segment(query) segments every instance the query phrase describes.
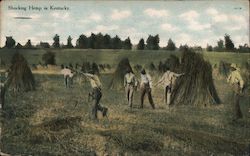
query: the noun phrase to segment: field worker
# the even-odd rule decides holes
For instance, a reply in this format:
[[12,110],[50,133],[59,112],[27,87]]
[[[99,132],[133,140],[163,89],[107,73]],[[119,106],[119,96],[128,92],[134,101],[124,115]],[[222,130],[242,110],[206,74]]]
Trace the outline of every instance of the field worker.
[[181,76],[185,74],[178,74],[170,71],[170,70],[167,66],[166,71],[161,78],[156,84],[156,85],[161,84],[164,88],[164,103],[166,103],[168,107],[169,106],[171,101],[171,95],[174,85],[176,79]]
[[134,90],[135,90],[137,86],[137,82],[136,78],[131,69],[127,69],[126,73],[124,77],[124,84],[126,96],[128,102],[128,106],[131,108],[132,108],[133,96]]
[[64,83],[66,88],[69,88],[70,84],[70,75],[72,74],[70,69],[66,66],[65,68],[61,70],[61,74],[65,75],[64,76]]
[[70,88],[73,84],[73,79],[74,75],[72,71],[71,71],[69,75],[69,78]]
[[232,88],[234,95],[234,120],[235,120],[239,119],[243,117],[240,107],[239,102],[240,98],[240,94],[243,92],[244,82],[240,73],[239,67],[238,69],[236,65],[237,64],[232,63],[230,67],[231,71],[231,72],[228,77],[227,80],[227,81],[232,87]]
[[94,71],[90,71],[89,73],[84,73],[84,74],[90,82],[92,89],[93,96],[94,100],[94,104],[92,108],[92,115],[94,120],[98,119],[97,118],[97,112],[98,110],[102,112],[103,117],[107,115],[108,108],[101,106],[100,103],[99,103],[102,96],[102,94],[101,89],[102,85],[98,77],[95,73]]
[[155,109],[155,105],[154,104],[151,93],[152,84],[152,80],[150,75],[146,73],[145,69],[144,68],[141,72],[141,80],[140,84],[141,92],[141,108],[143,108],[144,98],[144,97],[147,92],[148,99],[153,109]]

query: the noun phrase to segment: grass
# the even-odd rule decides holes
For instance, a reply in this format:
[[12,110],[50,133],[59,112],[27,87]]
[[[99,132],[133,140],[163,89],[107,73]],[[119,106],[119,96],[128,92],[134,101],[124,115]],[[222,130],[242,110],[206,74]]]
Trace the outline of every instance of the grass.
[[89,83],[81,83],[79,84],[75,81],[73,88],[68,89],[64,88],[63,79],[61,75],[36,74],[35,78],[37,81],[37,90],[33,92],[28,92],[15,97],[9,94],[7,96],[7,104],[5,110],[2,115],[2,134],[1,151],[14,155],[18,154],[27,155],[94,155],[92,154],[102,155],[106,154],[113,155],[121,154],[128,155],[223,155],[243,155],[249,153],[250,131],[249,95],[247,94],[242,98],[241,107],[245,117],[236,123],[232,121],[231,103],[229,97],[231,93],[229,86],[225,85],[224,79],[215,79],[215,84],[223,103],[217,106],[204,108],[189,106],[180,106],[167,110],[162,99],[162,90],[159,88],[153,88],[153,97],[156,104],[156,110],[152,110],[147,100],[145,102],[145,107],[143,110],[139,109],[139,92],[135,92],[134,107],[131,111],[127,105],[123,91],[111,90],[107,88],[111,78],[111,74],[102,74],[101,79],[104,85],[103,96],[101,103],[109,108],[108,118],[104,118],[99,114],[100,122],[93,122],[90,118],[90,113],[92,102],[88,102],[87,96],[90,89]]
[[[102,64],[106,63],[110,64],[114,66],[124,57],[128,57],[133,67],[135,64],[140,64],[146,67],[149,63],[154,62],[157,66],[160,61],[165,61],[168,56],[172,54],[177,54],[175,55],[180,56],[180,52],[176,51],[172,52],[163,50],[156,51],[152,50],[142,50],[144,51],[136,50],[131,51],[129,50],[101,50],[93,49],[95,50],[89,49],[53,49],[49,50],[56,54],[56,63],[59,65],[63,64],[76,63],[82,64],[83,61],[96,62]],[[13,54],[18,51],[24,55],[30,64],[37,64],[42,61],[42,55],[47,51],[43,49],[30,49],[32,50],[24,49],[19,50],[13,49],[0,49],[0,57],[5,63],[9,63]],[[240,53],[242,54],[227,52],[203,52],[205,59],[209,60],[213,64],[219,64],[220,60],[237,63],[239,65],[245,62],[249,62],[249,53]]]
[[[134,96],[134,107],[131,111],[127,105],[123,90],[110,90],[108,86],[111,80],[111,74],[101,74],[101,80],[104,84],[103,95],[101,103],[109,108],[108,118],[104,118],[99,114],[100,121],[96,122],[90,121],[90,115],[92,104],[88,99],[88,93],[90,90],[90,85],[83,80],[78,82],[75,79],[73,88],[66,89],[63,82],[63,78],[59,73],[57,68],[52,69],[44,69],[34,70],[37,88],[36,91],[24,93],[15,96],[8,92],[5,110],[1,112],[2,129],[1,150],[12,155],[33,155],[42,156],[46,155],[50,156],[59,155],[103,155],[107,154],[112,155],[168,155],[174,156],[185,155],[219,155],[223,156],[232,155],[247,155],[250,151],[250,125],[250,104],[249,91],[241,99],[241,107],[244,118],[236,122],[232,122],[232,93],[230,88],[226,83],[225,78],[221,77],[214,73],[214,82],[219,95],[222,101],[221,105],[209,107],[178,106],[167,110],[163,102],[163,90],[159,88],[153,88],[153,98],[156,104],[156,110],[152,110],[146,98],[143,110],[139,109],[139,99],[140,93],[137,91]],[[56,60],[57,64],[80,63],[84,61],[94,61],[98,63],[110,63],[114,68],[121,58],[128,57],[132,66],[139,64],[145,66],[151,62],[157,64],[161,60],[165,60],[169,55],[174,53],[180,56],[179,52],[154,51],[98,50],[88,50],[70,49],[58,50],[52,49],[56,54]],[[218,52],[205,52],[203,56],[213,64],[218,64],[222,60],[239,64],[249,61],[249,54],[242,54]],[[39,49],[37,50],[23,50],[19,51],[27,58],[29,64],[36,64],[41,61],[42,55],[46,51]],[[0,49],[0,57],[8,64],[15,50],[4,49]],[[158,79],[158,73],[153,73],[153,80],[155,83]]]

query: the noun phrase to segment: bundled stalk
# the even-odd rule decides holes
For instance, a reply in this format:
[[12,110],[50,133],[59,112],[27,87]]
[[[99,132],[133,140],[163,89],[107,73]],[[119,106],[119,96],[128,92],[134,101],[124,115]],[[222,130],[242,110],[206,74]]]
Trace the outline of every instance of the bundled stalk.
[[220,100],[217,94],[217,92],[214,85],[212,75],[212,68],[210,63],[204,60],[202,55],[198,53],[193,52],[188,49],[185,49],[182,55],[180,67],[180,71],[186,74],[178,79],[177,80],[172,94],[171,103],[173,105],[178,105],[182,104],[186,105],[205,106],[213,104],[219,104]]
[[113,78],[109,86],[109,88],[114,89],[121,89],[123,88],[124,78],[125,75],[127,70],[133,71],[130,65],[128,58],[123,58],[119,63],[116,69],[116,70],[113,75]]
[[10,71],[8,77],[7,83],[7,87],[14,90],[15,92],[24,91],[28,91],[35,90],[35,80],[30,68],[26,60],[21,54],[17,53],[15,53],[12,58],[11,63]]

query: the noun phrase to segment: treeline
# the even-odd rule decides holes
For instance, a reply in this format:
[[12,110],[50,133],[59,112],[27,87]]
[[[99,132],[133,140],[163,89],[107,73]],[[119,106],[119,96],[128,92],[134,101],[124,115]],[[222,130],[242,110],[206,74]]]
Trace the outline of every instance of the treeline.
[[[107,34],[103,35],[102,33],[98,33],[98,34],[91,33],[90,37],[85,35],[84,34],[80,35],[76,42],[75,46],[73,46],[72,42],[72,38],[70,35],[67,39],[67,43],[66,45],[62,44],[60,44],[60,37],[57,33],[53,38],[53,42],[51,45],[47,42],[41,42],[37,45],[33,45],[32,46],[31,41],[30,38],[24,46],[19,43],[16,44],[16,41],[10,36],[6,37],[5,48],[29,49],[36,48],[68,48],[89,49],[121,49],[132,50],[133,46],[129,37],[128,37],[124,40],[122,40],[119,36],[111,37],[111,36]],[[145,42],[143,38],[142,38],[136,46],[134,46],[134,49],[143,50],[158,50],[160,49],[173,50],[177,49],[176,48],[175,44],[170,38],[166,47],[161,48],[159,45],[160,39],[158,34],[154,36],[150,34]]]
[[207,43],[206,51],[208,51],[213,52],[211,51],[222,52],[228,51],[235,52],[243,52],[241,53],[247,52],[245,53],[250,52],[250,48],[249,48],[248,44],[241,45],[240,44],[238,48],[236,48],[230,36],[231,35],[225,34],[224,39],[225,40],[220,39],[217,41],[217,45],[214,47],[208,44]]
[[[29,49],[36,48],[68,48],[89,49],[124,49],[129,50],[133,49],[142,50],[158,50],[160,49],[173,51],[177,49],[182,49],[183,47],[189,45],[181,45],[177,48],[173,40],[170,38],[166,46],[162,47],[159,46],[160,38],[158,34],[154,36],[150,34],[146,40],[146,42],[142,37],[137,44],[133,46],[129,37],[123,40],[118,36],[112,37],[107,34],[103,35],[102,33],[94,34],[92,32],[90,36],[83,35],[85,34],[80,35],[76,42],[74,47],[72,43],[72,38],[70,35],[67,39],[67,45],[60,44],[60,37],[57,33],[53,38],[53,42],[51,45],[47,42],[41,42],[37,45],[32,45],[31,40],[28,40],[26,44],[22,45],[19,43],[16,44],[16,41],[10,36],[6,37],[5,48]],[[225,33],[224,40],[220,39],[215,47],[208,44],[205,51],[214,51],[221,52],[225,51],[236,52],[249,52],[249,48],[248,44],[240,45],[236,48],[232,40],[228,34]],[[201,46],[196,46],[192,47],[188,47],[196,51],[201,51],[203,50]]]

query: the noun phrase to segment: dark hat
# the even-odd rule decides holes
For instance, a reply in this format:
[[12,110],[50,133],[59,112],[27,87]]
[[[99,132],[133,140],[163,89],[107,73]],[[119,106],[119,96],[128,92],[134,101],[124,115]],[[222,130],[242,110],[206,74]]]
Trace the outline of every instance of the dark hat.
[[144,74],[142,75],[146,74],[146,73],[145,69],[142,69],[141,74]]

